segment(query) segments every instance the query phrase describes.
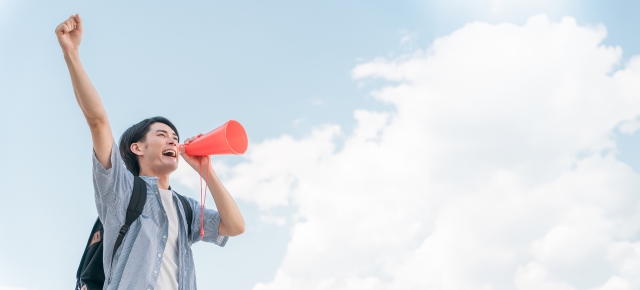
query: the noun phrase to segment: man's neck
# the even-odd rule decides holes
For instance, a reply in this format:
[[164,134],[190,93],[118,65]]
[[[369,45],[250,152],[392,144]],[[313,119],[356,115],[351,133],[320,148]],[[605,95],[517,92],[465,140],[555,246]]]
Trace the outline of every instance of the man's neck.
[[165,190],[169,188],[169,175],[167,175],[163,177],[158,177],[158,187],[161,189],[165,189]]
[[168,189],[169,187],[169,174],[158,174],[151,172],[143,171],[141,170],[139,175],[142,176],[158,177],[158,188],[163,189]]

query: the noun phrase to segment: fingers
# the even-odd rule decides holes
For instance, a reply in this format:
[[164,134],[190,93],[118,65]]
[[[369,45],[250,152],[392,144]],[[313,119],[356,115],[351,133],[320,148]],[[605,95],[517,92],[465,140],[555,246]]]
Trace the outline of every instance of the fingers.
[[69,18],[57,26],[55,31],[57,35],[61,35],[69,33],[75,29],[76,29],[77,24],[76,20],[74,16],[70,16]]
[[69,32],[69,30],[65,23],[63,22],[56,27],[55,32],[58,35],[62,35]]
[[69,20],[68,18],[67,20],[66,20],[57,26],[55,30],[56,34],[62,35],[63,34],[69,33],[73,28],[74,27]]
[[186,145],[190,143],[192,141],[204,135],[202,134],[198,134],[197,136],[185,139],[183,144]]
[[82,19],[81,18],[79,14],[76,14],[74,17],[74,19],[76,23],[76,29],[81,32],[83,31]]
[[72,30],[76,29],[76,25],[77,23],[75,19],[75,16],[71,15],[73,16],[68,17],[70,18],[66,20],[65,23],[70,29],[70,31],[74,31]]

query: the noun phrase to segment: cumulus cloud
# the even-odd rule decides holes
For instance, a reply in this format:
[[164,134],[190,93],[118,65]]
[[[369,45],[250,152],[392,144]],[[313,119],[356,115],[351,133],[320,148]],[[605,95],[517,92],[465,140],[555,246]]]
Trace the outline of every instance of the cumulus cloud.
[[296,209],[290,218],[291,236],[284,259],[272,280],[257,284],[253,289],[637,289],[640,285],[640,219],[640,177],[630,167],[616,159],[612,132],[624,123],[629,133],[638,128],[635,120],[640,114],[640,57],[621,65],[622,48],[601,45],[607,33],[604,27],[584,27],[567,17],[556,23],[541,15],[530,18],[525,25],[473,23],[434,41],[430,48],[392,59],[379,58],[353,68],[354,79],[381,78],[389,83],[371,93],[376,99],[394,106],[394,110],[385,112],[355,110],[356,128],[347,135],[336,125],[317,126],[306,138],[295,139],[287,135],[252,145],[244,163],[224,168],[225,184],[236,197],[256,204],[265,215],[264,222],[284,224],[284,218],[273,218],[268,211],[284,206]]

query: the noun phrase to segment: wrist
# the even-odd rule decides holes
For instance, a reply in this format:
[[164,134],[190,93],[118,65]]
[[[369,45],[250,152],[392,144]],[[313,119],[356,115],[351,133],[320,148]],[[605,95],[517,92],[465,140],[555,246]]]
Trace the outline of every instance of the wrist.
[[206,167],[205,172],[202,172],[203,176],[201,177],[207,180],[209,180],[211,178],[215,178],[216,176],[215,172],[211,165],[210,165]]
[[208,166],[195,164],[196,165],[192,165],[193,169],[196,171],[201,178],[205,178],[211,175],[211,173],[213,170],[211,166],[209,164]]
[[69,61],[72,60],[78,60],[79,58],[79,54],[77,49],[72,49],[68,50],[63,50],[63,53],[65,60]]

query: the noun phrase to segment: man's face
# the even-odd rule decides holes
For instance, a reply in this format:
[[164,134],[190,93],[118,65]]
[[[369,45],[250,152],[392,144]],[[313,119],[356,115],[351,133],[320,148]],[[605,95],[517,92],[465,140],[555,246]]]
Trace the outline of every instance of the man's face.
[[142,173],[158,175],[161,174],[169,174],[177,169],[178,163],[178,137],[172,129],[168,125],[157,122],[151,125],[144,142],[137,142],[142,155],[139,154],[140,172]]

